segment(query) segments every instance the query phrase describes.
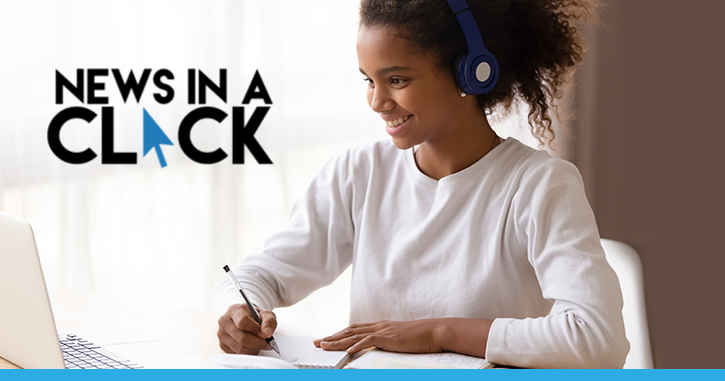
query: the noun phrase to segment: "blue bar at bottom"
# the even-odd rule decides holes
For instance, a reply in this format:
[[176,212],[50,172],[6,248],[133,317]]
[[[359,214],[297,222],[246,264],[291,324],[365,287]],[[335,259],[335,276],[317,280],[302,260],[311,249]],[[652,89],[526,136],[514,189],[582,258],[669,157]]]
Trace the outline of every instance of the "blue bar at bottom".
[[241,370],[0,370],[0,380],[6,381],[25,380],[84,381],[109,380],[156,381],[160,379],[174,379],[174,381],[193,380],[210,380],[215,381],[238,380],[240,376],[246,379],[260,381],[289,380],[332,381],[363,381],[404,380],[427,381],[504,380],[508,381],[579,380],[585,381],[598,380],[636,381],[645,380],[725,380],[725,369],[709,370],[698,369],[690,370],[675,369],[671,370],[540,370],[518,369],[461,370]]

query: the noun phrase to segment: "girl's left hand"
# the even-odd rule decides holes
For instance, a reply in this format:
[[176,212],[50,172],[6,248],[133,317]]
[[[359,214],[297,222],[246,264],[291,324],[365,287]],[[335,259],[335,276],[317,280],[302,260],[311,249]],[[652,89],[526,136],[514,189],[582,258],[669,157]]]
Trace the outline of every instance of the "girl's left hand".
[[354,324],[335,334],[322,339],[315,340],[314,345],[325,350],[346,350],[350,353],[355,353],[363,349],[373,346],[388,351],[414,353],[434,353],[443,351],[437,340],[442,328],[441,319],[426,319],[413,321],[381,321],[373,323]]

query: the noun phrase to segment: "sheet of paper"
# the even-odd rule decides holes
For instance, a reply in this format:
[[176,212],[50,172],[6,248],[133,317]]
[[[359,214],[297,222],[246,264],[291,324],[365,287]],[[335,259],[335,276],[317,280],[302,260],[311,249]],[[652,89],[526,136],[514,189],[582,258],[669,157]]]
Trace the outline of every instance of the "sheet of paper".
[[350,357],[345,351],[326,351],[320,348],[315,347],[313,343],[314,337],[287,336],[285,335],[274,335],[275,339],[281,352],[281,356],[272,350],[259,352],[261,356],[277,358],[287,361],[300,367],[333,367]]
[[490,363],[484,359],[453,353],[415,354],[388,352],[378,350],[374,350],[349,364],[346,368],[367,369],[470,369],[478,369],[490,367]]
[[251,355],[229,354],[218,354],[211,357],[201,364],[201,368],[210,369],[298,369],[297,367],[285,361],[279,359],[268,357]]
[[108,350],[148,369],[183,369],[198,368],[204,360],[203,358],[187,353],[165,343],[157,341],[144,341],[140,342],[132,342],[126,343],[108,344],[103,347]]

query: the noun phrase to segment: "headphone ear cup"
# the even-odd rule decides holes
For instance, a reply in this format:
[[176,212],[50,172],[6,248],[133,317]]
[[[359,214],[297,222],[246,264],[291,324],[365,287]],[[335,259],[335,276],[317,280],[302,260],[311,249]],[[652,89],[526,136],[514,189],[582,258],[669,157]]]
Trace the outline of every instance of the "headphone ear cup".
[[459,55],[457,59],[454,61],[453,72],[453,76],[457,86],[461,91],[467,92],[464,86],[465,80],[465,71],[461,64],[465,65],[467,56],[464,52],[463,54]]
[[472,62],[468,61],[468,53],[460,56],[456,61],[456,82],[459,88],[469,95],[480,95],[491,91],[498,81],[499,72],[498,64],[494,56],[489,53],[472,58]]

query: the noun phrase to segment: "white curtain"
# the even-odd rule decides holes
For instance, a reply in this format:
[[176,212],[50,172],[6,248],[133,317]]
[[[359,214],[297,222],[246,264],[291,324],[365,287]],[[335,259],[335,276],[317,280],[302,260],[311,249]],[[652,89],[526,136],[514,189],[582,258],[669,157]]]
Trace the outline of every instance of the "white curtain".
[[[215,281],[223,275],[222,266],[240,261],[286,220],[289,210],[323,163],[339,152],[358,144],[387,138],[380,118],[368,109],[355,51],[358,1],[354,0],[144,1],[42,1],[2,2],[0,11],[0,211],[32,222],[50,294],[57,290],[99,293],[110,296],[206,308]],[[198,106],[186,103],[186,73],[189,68],[200,69],[216,82],[220,68],[227,68],[228,84],[227,104],[208,92],[208,106],[220,108],[230,115],[221,125],[207,120],[196,125],[191,138],[200,149],[210,151],[220,147],[231,154],[231,107],[240,105],[252,77],[258,69],[274,103],[255,136],[275,164],[258,165],[247,150],[245,165],[232,165],[230,158],[212,166],[190,161],[179,148],[175,132],[184,116]],[[138,77],[144,68],[172,70],[175,99],[168,105],[157,104],[152,94],[158,91],[151,81],[138,103],[132,94],[124,104],[111,74],[101,80],[106,86],[100,93],[114,106],[115,150],[137,152],[138,165],[101,165],[100,105],[83,105],[65,90],[63,105],[55,105],[55,70],[74,81],[76,68],[118,68],[125,77],[131,69]],[[300,323],[337,327],[347,322],[350,272],[296,307],[281,310],[277,314]],[[62,127],[61,140],[71,150],[93,149],[100,156],[86,165],[64,164],[48,149],[47,130],[52,117],[70,105],[87,107],[100,115],[91,124],[75,120]],[[162,147],[169,167],[161,168],[154,152],[142,157],[142,112],[145,107],[175,144]],[[494,126],[502,136],[512,135],[535,146],[526,129],[514,127],[523,120],[517,116]],[[256,99],[247,108],[247,118],[262,102]]]

